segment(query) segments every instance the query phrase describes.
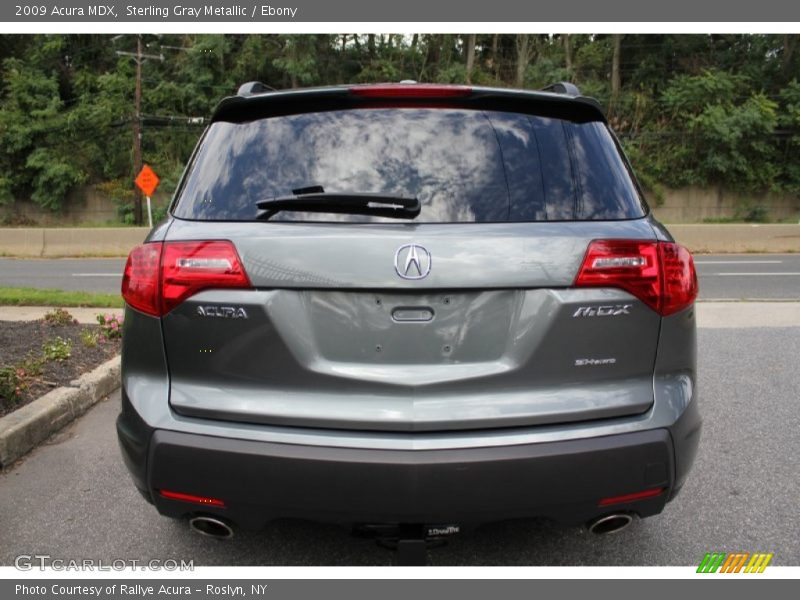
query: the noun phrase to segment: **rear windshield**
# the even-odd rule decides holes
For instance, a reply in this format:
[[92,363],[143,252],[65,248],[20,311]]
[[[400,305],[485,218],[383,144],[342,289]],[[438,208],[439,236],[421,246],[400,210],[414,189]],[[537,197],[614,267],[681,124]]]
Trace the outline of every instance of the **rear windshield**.
[[[280,116],[242,123],[216,122],[210,126],[188,171],[173,213],[180,218],[202,220],[253,220],[259,216],[258,202],[311,188],[329,193],[395,194],[419,199],[423,209],[413,222],[502,222],[628,219],[642,217],[646,211],[606,124],[599,122],[576,123],[558,119],[514,113],[438,108],[394,108],[390,109],[355,109]],[[271,217],[271,221],[320,221],[381,222],[394,220],[376,216],[282,211]]]

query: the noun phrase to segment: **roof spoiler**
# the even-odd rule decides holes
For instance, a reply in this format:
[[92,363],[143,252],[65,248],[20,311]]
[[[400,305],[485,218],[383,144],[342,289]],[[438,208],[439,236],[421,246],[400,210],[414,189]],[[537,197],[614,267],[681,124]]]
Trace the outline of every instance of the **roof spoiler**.
[[[352,108],[372,101],[387,102],[408,97],[412,104],[438,103],[434,98],[440,98],[443,106],[456,97],[463,96],[465,106],[503,106],[512,111],[521,103],[533,101],[550,108],[562,106],[578,118],[605,119],[602,108],[596,99],[583,96],[575,84],[568,82],[558,82],[539,90],[534,90],[446,85],[403,84],[399,83],[357,86],[351,85],[324,86],[313,88],[307,88],[276,90],[260,82],[252,81],[241,85],[236,95],[222,99],[215,109],[211,121],[221,120],[237,122],[259,118],[266,114],[289,114],[316,109],[327,110],[331,107]],[[579,104],[591,109],[591,113],[577,112]]]
[[243,84],[238,88],[237,95],[240,96],[250,96],[252,95],[276,91],[274,88],[258,81],[252,81]]
[[[241,85],[238,89],[237,96],[248,96],[277,91],[276,89],[261,82],[257,81],[251,81]],[[570,82],[557,82],[540,89],[542,91],[567,95],[576,97],[581,95],[579,88],[574,84]],[[411,84],[417,82],[409,80],[404,80],[400,84]]]
[[543,91],[572,96],[580,96],[581,94],[580,90],[575,84],[568,82],[557,82],[540,89]]

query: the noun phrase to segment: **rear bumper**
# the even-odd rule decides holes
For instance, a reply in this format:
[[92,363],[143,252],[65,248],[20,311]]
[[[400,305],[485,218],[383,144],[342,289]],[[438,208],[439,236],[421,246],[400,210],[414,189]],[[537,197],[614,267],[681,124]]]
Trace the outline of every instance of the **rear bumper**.
[[[676,470],[676,457],[693,457],[699,435],[683,438],[682,448],[675,448],[675,432],[665,428],[585,439],[521,445],[441,450],[389,450],[336,448],[232,439],[148,428],[128,403],[117,422],[122,453],[138,487],[152,499],[160,513],[175,517],[201,513],[219,515],[242,527],[255,530],[274,518],[291,517],[345,523],[476,523],[523,517],[544,517],[567,523],[580,523],[610,512],[634,512],[644,517],[659,513],[681,484],[686,465]],[[227,506],[219,508],[163,498],[159,489],[222,499]],[[654,488],[665,488],[658,497],[600,508],[599,500]]]

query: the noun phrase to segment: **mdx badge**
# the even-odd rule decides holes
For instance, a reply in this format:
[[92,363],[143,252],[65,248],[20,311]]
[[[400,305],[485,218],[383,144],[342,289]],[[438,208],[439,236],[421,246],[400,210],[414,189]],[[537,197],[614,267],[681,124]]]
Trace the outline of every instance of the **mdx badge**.
[[582,317],[602,317],[626,315],[630,315],[631,304],[625,304],[623,305],[612,305],[592,307],[579,307],[572,316],[573,318]]
[[432,264],[432,259],[430,254],[427,249],[414,243],[401,246],[395,253],[394,266],[397,273],[401,278],[412,280],[424,279],[430,272]]
[[197,306],[197,315],[205,317],[225,318],[234,319],[247,319],[248,316],[244,308],[240,307],[222,306],[217,306],[212,305],[208,306]]

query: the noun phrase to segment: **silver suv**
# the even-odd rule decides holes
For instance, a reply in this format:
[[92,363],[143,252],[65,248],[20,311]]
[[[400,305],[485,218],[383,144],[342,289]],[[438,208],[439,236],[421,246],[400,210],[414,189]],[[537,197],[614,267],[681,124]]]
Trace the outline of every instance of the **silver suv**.
[[537,516],[613,532],[637,517],[659,514],[683,485],[696,453],[701,425],[696,398],[695,309],[697,282],[692,258],[649,213],[630,168],[597,103],[566,83],[538,92],[441,85],[395,84],[270,91],[249,83],[219,105],[184,174],[166,220],[127,258],[122,291],[126,302],[119,442],[135,485],[162,515],[191,518],[197,530],[226,537],[234,527],[259,528],[272,518],[295,517],[440,535],[485,521]]

